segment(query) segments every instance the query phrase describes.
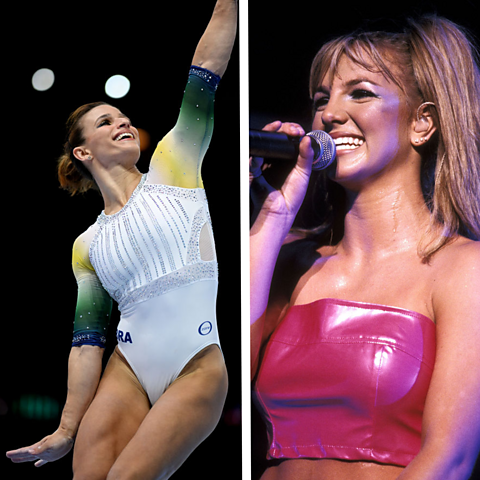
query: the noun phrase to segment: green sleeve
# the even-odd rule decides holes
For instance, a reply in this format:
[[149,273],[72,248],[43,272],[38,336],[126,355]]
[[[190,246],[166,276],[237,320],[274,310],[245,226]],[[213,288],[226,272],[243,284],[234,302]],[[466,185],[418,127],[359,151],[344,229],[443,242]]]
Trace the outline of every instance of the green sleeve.
[[106,338],[112,310],[113,301],[101,284],[91,264],[88,256],[89,236],[89,230],[86,233],[78,238],[74,245],[72,259],[72,265],[78,288],[77,302],[75,314],[73,337],[72,346],[91,345],[99,346],[104,348],[106,343]]

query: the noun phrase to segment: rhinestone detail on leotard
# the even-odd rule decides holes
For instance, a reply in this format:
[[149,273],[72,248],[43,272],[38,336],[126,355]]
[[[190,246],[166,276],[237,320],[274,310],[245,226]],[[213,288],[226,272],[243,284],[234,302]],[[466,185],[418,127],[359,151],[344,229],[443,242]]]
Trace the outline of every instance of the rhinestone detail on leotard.
[[120,211],[112,215],[101,214],[97,221],[97,231],[90,246],[90,259],[103,286],[118,303],[120,310],[133,303],[139,302],[200,280],[215,279],[219,273],[216,260],[202,261],[199,242],[202,227],[207,223],[211,224],[205,192],[202,188],[191,189],[157,184],[148,184],[144,175],[128,202]]

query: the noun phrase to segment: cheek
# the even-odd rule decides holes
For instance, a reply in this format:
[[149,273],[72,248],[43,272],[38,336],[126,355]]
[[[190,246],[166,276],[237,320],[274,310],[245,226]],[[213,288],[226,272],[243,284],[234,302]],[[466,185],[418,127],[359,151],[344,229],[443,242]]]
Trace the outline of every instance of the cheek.
[[93,155],[93,156],[97,157],[101,156],[102,152],[104,152],[105,148],[105,143],[102,139],[97,137],[94,137],[88,140],[86,145],[88,149],[89,148]]
[[91,129],[84,131],[84,132],[86,143],[91,144],[96,144],[100,143],[103,136],[104,136],[104,132],[100,129]]
[[366,133],[365,132],[367,147],[371,153],[377,152],[380,154],[386,155],[390,158],[400,151],[403,139],[408,138],[405,122],[400,112],[398,102],[392,105],[388,105],[370,112],[368,116],[365,117]]
[[105,128],[101,128],[96,131],[87,139],[87,143],[90,147],[94,153],[97,152],[97,154],[104,151],[110,147],[110,142],[112,133]]
[[316,112],[315,110],[313,117],[312,126],[312,130],[323,130],[325,129],[322,121],[322,113],[320,112]]

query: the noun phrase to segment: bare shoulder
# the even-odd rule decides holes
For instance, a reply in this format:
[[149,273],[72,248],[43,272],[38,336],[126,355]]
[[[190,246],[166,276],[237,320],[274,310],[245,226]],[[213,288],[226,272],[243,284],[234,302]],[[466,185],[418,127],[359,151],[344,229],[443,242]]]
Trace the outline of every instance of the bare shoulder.
[[472,275],[478,277],[480,274],[480,241],[476,241],[461,237],[438,253],[438,259],[433,260],[438,263],[436,270],[439,279],[449,283],[456,279],[460,279],[466,275],[468,276]]
[[464,238],[460,238],[439,252],[438,257],[435,261],[435,277],[433,293],[433,300],[436,317],[441,318],[456,312],[465,319],[476,317],[480,326],[480,297],[478,293],[480,289],[480,242]]

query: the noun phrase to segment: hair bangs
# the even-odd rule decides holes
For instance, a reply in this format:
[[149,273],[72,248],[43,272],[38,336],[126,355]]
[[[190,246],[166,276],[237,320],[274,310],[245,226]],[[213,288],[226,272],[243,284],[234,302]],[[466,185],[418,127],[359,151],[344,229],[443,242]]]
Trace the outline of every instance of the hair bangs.
[[337,73],[339,64],[344,55],[354,63],[368,71],[382,74],[385,78],[398,86],[407,95],[404,82],[400,78],[400,72],[394,73],[394,66],[397,59],[396,54],[399,49],[397,39],[400,35],[377,32],[367,33],[361,32],[355,34],[344,36],[330,42],[323,46],[314,59],[311,70],[310,81],[310,95],[312,99],[316,91],[327,75],[329,83],[333,82],[333,78]]

